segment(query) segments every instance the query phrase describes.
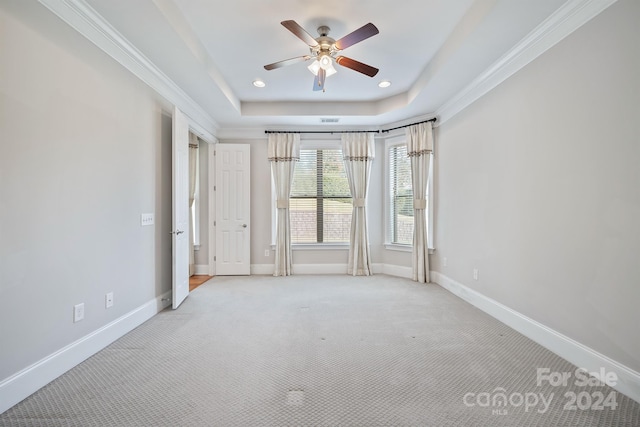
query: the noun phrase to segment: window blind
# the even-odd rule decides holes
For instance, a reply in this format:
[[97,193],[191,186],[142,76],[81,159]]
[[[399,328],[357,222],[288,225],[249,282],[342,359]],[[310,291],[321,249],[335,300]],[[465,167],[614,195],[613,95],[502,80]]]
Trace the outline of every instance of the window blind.
[[411,166],[409,157],[407,155],[407,148],[404,144],[389,147],[388,160],[389,158],[389,193],[390,197],[389,204],[389,222],[388,226],[390,243],[398,244],[412,244],[414,223],[413,198],[411,175]]
[[300,149],[300,158],[295,167],[290,197],[290,218],[292,243],[340,243],[349,241],[352,211],[352,200],[344,167],[341,150],[337,149],[306,150]]

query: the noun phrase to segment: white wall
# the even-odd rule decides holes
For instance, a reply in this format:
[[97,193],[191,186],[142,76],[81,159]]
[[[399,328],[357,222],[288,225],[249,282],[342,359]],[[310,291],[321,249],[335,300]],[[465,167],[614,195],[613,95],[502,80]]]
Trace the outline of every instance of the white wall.
[[[171,118],[162,111],[168,107],[147,87],[36,2],[12,1],[0,1],[0,298],[2,305],[0,312],[0,382],[170,290],[171,280],[171,161]],[[73,305],[85,303],[85,319],[77,324],[72,321]],[[139,215],[144,212],[155,212],[155,226],[141,227]],[[104,304],[105,293],[114,292],[114,306],[107,311]]]
[[[620,0],[608,9],[438,129],[436,184],[436,251],[431,268],[635,370],[640,372],[640,341],[638,337],[640,289],[640,169],[639,165],[640,69],[640,1]],[[472,268],[479,268],[479,281],[472,280]],[[443,267],[442,258],[448,258],[448,265]]]

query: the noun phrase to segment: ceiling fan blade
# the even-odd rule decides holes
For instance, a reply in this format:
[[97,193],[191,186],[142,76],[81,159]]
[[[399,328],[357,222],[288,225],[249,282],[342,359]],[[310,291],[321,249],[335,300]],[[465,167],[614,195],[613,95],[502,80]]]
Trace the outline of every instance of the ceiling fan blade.
[[335,59],[338,64],[356,71],[366,75],[370,77],[373,77],[380,71],[376,68],[344,56],[339,56]]
[[293,20],[287,20],[280,23],[300,39],[311,47],[315,47],[318,46],[318,42],[305,30],[297,23]]
[[336,41],[335,46],[337,49],[342,50],[355,44],[379,33],[379,31],[375,25],[371,23],[369,23]]
[[264,66],[265,70],[271,70],[279,68],[290,65],[295,63],[302,62],[309,60],[312,57],[308,55],[304,55],[306,56],[297,57],[284,60],[280,61],[270,64]]
[[314,80],[313,90],[316,91],[324,91],[324,85],[326,78],[326,72],[324,69],[320,68]]

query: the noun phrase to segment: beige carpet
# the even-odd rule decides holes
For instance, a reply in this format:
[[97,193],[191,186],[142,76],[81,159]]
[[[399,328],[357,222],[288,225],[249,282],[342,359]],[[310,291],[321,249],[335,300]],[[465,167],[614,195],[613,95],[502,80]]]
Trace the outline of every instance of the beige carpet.
[[[578,386],[573,379],[565,386],[537,385],[536,368],[548,368],[550,372],[575,372],[575,367],[434,284],[423,286],[408,280],[379,275],[371,277],[328,276],[254,277],[217,277],[196,289],[177,311],[166,310],[0,416],[1,426],[624,426],[640,426],[640,405],[605,386]],[[575,410],[569,409],[571,393],[581,397]]]

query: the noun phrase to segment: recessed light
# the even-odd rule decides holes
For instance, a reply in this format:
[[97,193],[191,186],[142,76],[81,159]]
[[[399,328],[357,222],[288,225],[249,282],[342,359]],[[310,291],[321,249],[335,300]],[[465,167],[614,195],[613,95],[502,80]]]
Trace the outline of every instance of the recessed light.
[[391,82],[387,80],[382,80],[384,81],[379,82],[378,86],[381,88],[386,88],[390,86],[391,86]]
[[259,79],[257,79],[253,81],[253,84],[255,87],[262,88],[266,86],[265,82]]

